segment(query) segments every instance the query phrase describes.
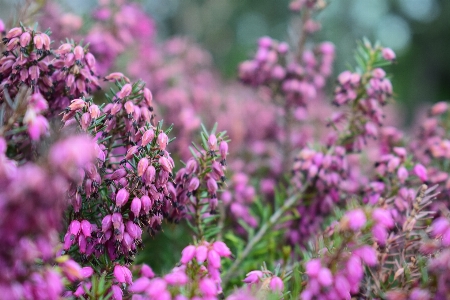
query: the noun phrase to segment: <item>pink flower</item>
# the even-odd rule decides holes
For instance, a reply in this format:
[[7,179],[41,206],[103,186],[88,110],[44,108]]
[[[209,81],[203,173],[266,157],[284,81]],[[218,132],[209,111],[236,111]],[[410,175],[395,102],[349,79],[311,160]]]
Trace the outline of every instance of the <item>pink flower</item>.
[[246,277],[243,281],[245,283],[250,284],[254,284],[260,282],[260,281],[263,277],[263,272],[256,270],[257,271],[252,271],[247,274]]
[[186,247],[182,250],[181,264],[186,264],[193,259],[196,253],[196,247],[192,245],[190,245]]
[[217,295],[217,288],[216,283],[212,280],[208,278],[204,278],[200,280],[199,287],[200,291],[202,292],[204,296],[213,296]]
[[306,272],[306,274],[311,277],[317,277],[321,268],[321,263],[319,259],[313,259],[309,261],[305,264]]
[[321,268],[319,271],[317,278],[317,279],[322,286],[328,286],[332,284],[333,282],[333,276],[331,272],[328,268]]
[[353,231],[357,231],[361,229],[366,223],[366,217],[364,211],[361,209],[356,209],[346,213],[344,217],[348,222],[349,226]]
[[396,56],[395,52],[392,49],[388,48],[383,48],[382,51],[382,55],[385,60],[387,60],[391,61],[395,60]]
[[416,164],[413,170],[416,176],[420,177],[419,178],[422,182],[426,182],[428,180],[427,171],[425,167],[421,164]]
[[269,288],[273,291],[278,292],[282,292],[284,289],[284,284],[281,278],[277,276],[273,276],[270,281],[269,286]]

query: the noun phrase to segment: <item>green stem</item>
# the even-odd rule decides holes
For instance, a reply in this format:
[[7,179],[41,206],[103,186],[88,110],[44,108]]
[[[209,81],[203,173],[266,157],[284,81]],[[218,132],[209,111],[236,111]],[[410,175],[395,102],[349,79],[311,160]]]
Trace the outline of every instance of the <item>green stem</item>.
[[259,230],[255,236],[249,241],[247,245],[243,251],[235,260],[223,278],[223,285],[225,286],[235,274],[238,267],[241,266],[242,261],[247,257],[255,246],[273,226],[277,224],[278,220],[288,211],[294,206],[309,186],[309,182],[307,182],[298,193],[288,198],[280,208],[270,217],[269,221],[264,224]]

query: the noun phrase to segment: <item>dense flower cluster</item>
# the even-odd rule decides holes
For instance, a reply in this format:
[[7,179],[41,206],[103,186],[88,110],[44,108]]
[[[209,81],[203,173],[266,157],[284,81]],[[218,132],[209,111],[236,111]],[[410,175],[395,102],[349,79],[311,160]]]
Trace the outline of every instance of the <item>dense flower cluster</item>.
[[[325,4],[319,0],[294,0],[289,7],[295,12],[301,12],[300,32],[297,46],[262,37],[253,58],[238,66],[241,84],[222,82],[212,67],[211,55],[194,43],[180,36],[158,43],[152,19],[136,4],[118,1],[101,1],[93,11],[93,23],[73,14],[60,14],[58,6],[49,1],[45,5],[41,25],[51,27],[55,34],[20,24],[8,31],[0,19],[1,52],[0,63],[0,241],[0,292],[14,299],[102,298],[123,299],[275,299],[291,297],[295,299],[448,299],[450,228],[448,214],[450,141],[447,102],[438,102],[430,110],[415,136],[410,137],[388,121],[393,87],[383,67],[397,61],[394,51],[364,40],[357,46],[357,68],[339,73],[332,97],[326,97],[327,79],[331,76],[335,50],[330,42],[314,44],[307,39],[322,26],[313,17]],[[135,266],[134,262],[145,243],[146,231],[154,237],[166,223],[176,224],[184,236],[193,235],[193,241],[182,250],[180,263],[164,267],[166,274],[156,275],[148,265]],[[130,77],[112,70],[120,59]],[[174,253],[172,243],[148,247]],[[191,143],[200,127],[200,143]],[[228,132],[219,132],[215,120]],[[67,41],[58,45],[50,38]],[[108,86],[110,93],[98,92]]]

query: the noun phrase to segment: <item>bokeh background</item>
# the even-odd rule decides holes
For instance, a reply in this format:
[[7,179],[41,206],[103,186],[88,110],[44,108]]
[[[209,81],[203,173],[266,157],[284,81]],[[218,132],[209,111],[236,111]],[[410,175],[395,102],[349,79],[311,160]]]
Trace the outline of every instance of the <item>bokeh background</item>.
[[[357,40],[366,37],[373,41],[378,40],[385,46],[393,49],[397,53],[398,63],[390,67],[395,94],[404,117],[404,126],[411,125],[414,115],[430,103],[450,99],[450,0],[327,0],[328,6],[315,18],[322,23],[322,30],[313,37],[319,41],[327,40],[336,44],[337,54],[335,73],[339,73],[353,63],[353,53]],[[227,80],[236,80],[237,67],[239,63],[249,58],[255,51],[257,39],[265,35],[294,44],[297,42],[296,29],[299,25],[299,17],[288,10],[289,0],[145,0],[140,2],[147,13],[151,15],[157,23],[159,39],[163,40],[168,37],[179,35],[188,36],[212,53],[216,67]],[[163,271],[161,261],[167,266],[176,263],[179,251],[185,246],[190,238],[183,227],[166,225],[164,232],[148,242],[154,245],[170,245],[172,251],[160,251],[153,246],[154,251],[159,253],[157,257],[150,251],[143,252],[139,260],[147,262],[159,273]],[[90,14],[98,1],[88,0],[59,0],[65,11],[83,15],[85,20],[89,20]],[[17,22],[18,9],[24,5],[25,0],[0,0],[0,18],[6,21]]]
[[[446,0],[327,0],[327,6],[316,18],[322,22],[322,30],[314,38],[321,40],[328,40],[336,44],[337,54],[335,73],[345,69],[347,64],[352,63],[353,50],[357,40],[366,37],[372,40],[379,40],[382,44],[395,50],[398,56],[398,64],[391,67],[392,79],[397,99],[404,113],[406,125],[411,121],[416,110],[425,104],[450,99],[450,1]],[[217,66],[224,76],[231,79],[236,76],[237,65],[251,55],[258,37],[266,35],[279,40],[296,41],[295,30],[298,20],[288,9],[289,0],[137,0],[157,23],[159,38],[177,35],[189,36],[211,52]],[[61,5],[69,12],[88,15],[97,2],[93,0],[60,0]],[[7,20],[16,15],[17,9],[25,0],[0,0],[0,17]]]

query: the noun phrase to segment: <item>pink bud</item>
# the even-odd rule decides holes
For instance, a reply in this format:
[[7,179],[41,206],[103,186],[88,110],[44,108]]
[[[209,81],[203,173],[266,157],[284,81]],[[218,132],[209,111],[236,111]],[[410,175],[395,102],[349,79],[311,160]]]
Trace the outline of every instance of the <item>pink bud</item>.
[[23,32],[21,27],[17,27],[13,28],[7,33],[5,37],[8,39],[13,39],[11,38],[17,37],[23,33],[21,32]]
[[139,198],[135,197],[132,202],[131,205],[130,209],[133,213],[135,217],[138,217],[141,209],[141,200]]
[[444,113],[448,110],[448,106],[447,102],[442,101],[433,105],[430,110],[430,115],[434,116],[438,116]]
[[72,100],[71,103],[68,108],[72,111],[75,111],[84,108],[85,104],[85,101],[82,99],[74,99],[76,100]]
[[215,282],[211,279],[207,278],[202,278],[199,284],[199,288],[201,292],[202,292],[204,296],[216,296],[217,294],[217,287]]
[[190,181],[188,187],[188,191],[191,192],[192,192],[198,189],[200,182],[198,178],[197,177],[193,177]]
[[36,48],[38,49],[42,49],[43,47],[43,40],[40,34],[35,34],[34,39],[34,43]]
[[421,164],[416,164],[413,170],[416,176],[420,177],[419,178],[422,182],[426,182],[428,180],[427,171],[425,167]]
[[313,259],[309,261],[308,261],[305,266],[306,270],[306,274],[311,277],[317,277],[321,268],[321,263],[319,259]]
[[206,246],[201,245],[197,247],[196,250],[195,254],[197,262],[200,264],[201,264],[206,260],[207,256],[207,254],[208,250]]
[[364,212],[360,209],[356,209],[346,213],[345,216],[346,220],[348,220],[349,227],[354,231],[358,231],[365,225],[366,221],[366,217]]
[[121,214],[119,213],[114,213],[112,216],[111,220],[114,228],[117,229],[123,224],[123,219]]
[[143,195],[141,198],[142,210],[147,214],[148,214],[152,206],[152,203],[150,199],[147,195]]
[[213,243],[213,249],[222,257],[230,257],[232,254],[230,250],[224,242],[220,241],[217,241]]
[[132,102],[131,101],[127,101],[124,106],[127,113],[129,115],[133,114],[134,110],[134,106]]
[[73,53],[74,53],[75,60],[80,60],[84,58],[84,49],[80,46],[76,46],[74,49]]
[[146,265],[148,264],[143,264],[140,271],[142,276],[143,276],[147,277],[151,279],[151,278],[155,277],[155,275],[153,271],[150,266]]
[[89,278],[94,272],[93,268],[89,267],[83,267],[82,270],[82,274],[84,278]]
[[380,224],[376,224],[376,225],[372,227],[372,234],[374,239],[377,243],[381,245],[385,245],[386,243],[387,238],[388,234],[386,228]]
[[331,272],[328,268],[321,268],[318,274],[318,276],[317,278],[319,282],[322,286],[330,286],[333,282],[333,276]]
[[127,160],[131,159],[136,153],[138,153],[139,146],[133,146],[131,147],[127,150],[127,152],[125,158]]
[[219,151],[222,159],[225,160],[228,152],[228,143],[226,141],[222,141],[219,146]]
[[168,159],[163,156],[161,156],[158,161],[162,168],[164,170],[170,173],[172,172],[172,167],[168,160]]
[[85,131],[87,130],[91,122],[91,115],[87,112],[83,114],[81,118],[80,123],[82,130]]
[[184,284],[188,283],[189,279],[185,273],[180,271],[176,272],[174,272],[167,274],[164,278],[167,283],[171,285],[186,285]]
[[69,227],[69,231],[72,235],[77,236],[79,234],[81,226],[80,222],[78,220],[74,220],[70,223]]
[[149,165],[151,166],[148,166],[143,176],[143,178],[144,182],[148,185],[152,184],[155,179],[156,174],[156,170],[154,166],[153,165]]
[[137,172],[138,176],[142,176],[145,172],[149,164],[149,160],[145,157],[139,161],[137,168]]
[[143,135],[141,140],[142,142],[141,146],[144,147],[150,143],[153,139],[155,135],[154,131],[152,129],[148,129],[150,130],[145,131]]
[[260,282],[260,278],[261,280],[263,277],[263,273],[260,271],[252,271],[248,273],[247,272],[246,278],[242,281],[245,283],[250,284],[254,284]]
[[442,217],[439,218],[433,221],[431,228],[432,228],[432,236],[436,238],[438,238],[440,237],[450,229],[450,223],[446,218]]
[[126,176],[127,174],[127,173],[126,169],[122,168],[120,168],[113,172],[110,179],[113,180],[117,180]]
[[114,72],[106,76],[105,79],[107,81],[114,81],[118,80],[123,79],[127,82],[129,83],[131,81],[122,73],[118,72]]
[[218,189],[218,186],[216,180],[212,179],[214,178],[209,178],[207,181],[207,188],[209,193],[211,194],[212,198],[214,198],[216,197],[216,193]]
[[392,49],[388,48],[383,48],[382,51],[382,55],[385,60],[387,60],[391,61],[395,60],[396,56],[394,51]]
[[394,225],[394,221],[391,214],[388,210],[380,208],[375,208],[373,212],[372,213],[372,217],[374,220],[376,222],[388,228],[392,228]]
[[86,220],[82,220],[81,223],[81,229],[85,237],[90,237],[91,235],[92,226],[90,222]]
[[149,107],[152,107],[152,103],[153,97],[151,92],[148,88],[144,88],[144,98],[146,102]]
[[405,182],[408,177],[408,172],[406,168],[402,166],[397,170],[397,176],[399,180],[402,184]]
[[21,47],[27,47],[31,40],[31,34],[28,32],[24,32],[20,37],[20,43]]
[[98,106],[94,104],[89,107],[89,112],[91,116],[91,117],[93,120],[97,119],[100,115],[100,110]]
[[117,285],[112,285],[111,287],[113,299],[116,300],[122,300],[123,298],[123,293],[121,288]]
[[150,279],[146,277],[142,277],[138,279],[127,289],[132,293],[141,293],[143,292],[149,287],[150,283]]
[[109,230],[109,229],[112,225],[112,216],[110,215],[106,215],[102,220],[102,232],[104,233]]
[[197,168],[198,165],[196,160],[194,158],[190,158],[192,159],[189,159],[186,165],[186,174],[188,174],[188,175],[196,172]]
[[122,207],[128,201],[129,197],[129,192],[124,188],[123,188],[119,190],[116,196],[116,204],[118,207]]
[[208,253],[208,262],[209,266],[214,267],[212,268],[220,269],[221,265],[221,259],[218,253],[214,250],[209,250]]
[[121,99],[122,99],[129,96],[131,94],[132,90],[132,85],[130,84],[125,84],[122,88],[118,93],[117,96]]
[[213,151],[216,150],[217,144],[217,139],[215,135],[213,134],[211,134],[208,139],[208,144],[209,150]]
[[158,136],[157,141],[158,147],[159,145],[160,150],[165,150],[168,143],[168,136],[163,132],[161,132]]
[[362,260],[363,262],[369,266],[375,266],[377,263],[377,255],[375,249],[369,246],[366,245],[354,251],[354,254],[359,256]]
[[194,255],[196,254],[196,250],[195,246],[191,245],[185,247],[182,252],[181,262],[182,264],[186,264],[193,259]]
[[282,292],[284,289],[284,284],[281,278],[276,276],[273,276],[271,280],[270,279],[269,288],[273,291],[278,292]]

